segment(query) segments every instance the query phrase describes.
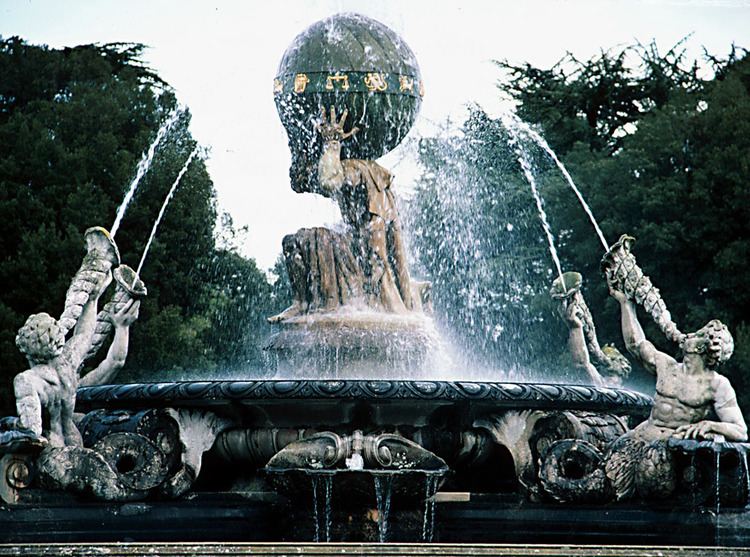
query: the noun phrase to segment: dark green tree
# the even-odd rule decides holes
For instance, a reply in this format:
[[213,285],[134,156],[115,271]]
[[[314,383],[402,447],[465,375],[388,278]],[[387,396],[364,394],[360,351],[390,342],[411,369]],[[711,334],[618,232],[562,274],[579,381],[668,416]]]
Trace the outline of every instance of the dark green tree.
[[[726,60],[709,57],[716,73],[710,78],[700,79],[695,64],[686,65],[680,44],[662,56],[653,45],[637,45],[616,51],[607,51],[586,62],[568,57],[550,70],[502,62],[508,80],[500,83],[502,94],[518,101],[518,113],[548,139],[566,165],[597,218],[610,243],[626,232],[640,238],[634,249],[640,263],[660,289],[676,321],[685,332],[697,329],[711,318],[721,318],[736,335],[736,354],[724,370],[736,387],[744,409],[750,407],[745,369],[750,358],[748,293],[743,286],[750,277],[745,263],[750,244],[750,220],[747,185],[750,181],[750,136],[748,128],[750,104],[750,56],[735,48]],[[564,268],[584,273],[587,297],[603,341],[616,341],[621,347],[618,310],[609,297],[598,267],[603,248],[583,210],[553,164],[534,145],[526,145],[533,159]],[[470,158],[475,150],[499,154],[508,148],[498,144],[498,135],[465,124],[458,157],[473,168],[466,174],[465,187],[485,190],[483,180],[493,180],[497,190],[521,193],[527,186],[518,180],[518,169],[509,164],[501,171],[489,161]],[[483,203],[459,225],[465,228],[480,220],[479,235],[491,239],[502,233],[487,211],[500,214],[512,207],[498,203],[496,207]],[[421,187],[414,203],[429,204],[441,187],[433,172],[444,163],[423,155],[426,170]],[[647,334],[663,349],[676,353],[644,315]],[[426,238],[435,233],[427,248],[438,240],[440,221],[426,218],[421,222],[429,231],[420,233]],[[540,230],[534,229],[539,236],[522,239],[519,251],[539,249]],[[528,338],[545,334],[529,320]],[[565,330],[562,322],[553,320],[553,326]],[[547,350],[564,350],[560,343]],[[452,298],[461,299],[457,289]],[[498,323],[504,317],[496,311]]]
[[[12,376],[27,367],[14,345],[15,333],[29,314],[44,311],[59,316],[69,281],[83,256],[83,232],[92,225],[110,226],[139,160],[176,104],[171,88],[139,61],[144,46],[128,44],[90,45],[58,50],[31,45],[15,37],[0,40],[0,263],[0,348],[2,405],[10,411]],[[249,322],[259,336],[257,325],[270,286],[253,262],[216,248],[214,238],[216,224],[215,191],[201,156],[192,161],[164,215],[141,275],[150,291],[141,308],[141,317],[133,329],[130,357],[123,377],[163,379],[189,369],[211,370],[238,364],[259,356],[257,347],[240,351],[226,345],[227,338],[257,339],[244,329]],[[124,263],[136,267],[163,199],[196,143],[189,131],[190,114],[186,110],[160,147],[128,210],[116,237]],[[222,324],[221,312],[229,308],[237,313],[248,307],[249,317]],[[243,292],[229,292],[226,279],[235,275],[248,279]],[[215,261],[221,261],[221,272],[217,274]]]
[[553,278],[550,256],[543,238],[531,192],[520,171],[516,155],[510,146],[508,133],[501,124],[474,106],[460,130],[447,131],[443,136],[421,140],[419,154],[424,171],[413,198],[408,204],[405,215],[417,271],[432,282],[435,310],[457,353],[459,365],[502,367],[505,372],[516,372],[517,376],[538,377],[558,360],[560,353],[547,348],[565,342],[561,332],[547,325],[554,315],[547,291]]
[[525,121],[543,124],[546,139],[560,155],[578,143],[586,144],[594,151],[616,152],[631,128],[644,114],[662,107],[677,90],[691,91],[701,87],[697,63],[686,68],[684,42],[688,39],[684,39],[665,54],[660,54],[654,41],[648,45],[637,44],[624,48],[607,50],[587,61],[580,61],[569,53],[550,69],[540,69],[527,64],[517,65],[504,61],[495,62],[505,75],[499,86],[501,92],[519,103],[518,114]]

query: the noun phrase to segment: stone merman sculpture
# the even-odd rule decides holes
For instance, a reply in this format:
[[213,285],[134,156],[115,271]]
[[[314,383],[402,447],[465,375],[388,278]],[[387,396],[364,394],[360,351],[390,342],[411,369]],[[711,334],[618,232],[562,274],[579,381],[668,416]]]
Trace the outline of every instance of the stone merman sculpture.
[[[65,333],[68,323],[62,324],[46,313],[31,315],[16,336],[16,345],[27,358],[30,368],[16,376],[13,381],[20,427],[30,430],[53,446],[82,446],[81,436],[73,421],[76,393],[79,383],[79,372],[90,349],[97,322],[97,305],[100,297],[112,280],[111,268],[117,248],[103,229],[90,229],[86,235],[88,253],[67,292],[86,292],[85,301],[78,295],[73,303],[80,305],[80,311],[71,312],[67,304],[64,314],[68,320],[71,314],[77,315],[72,335],[66,342]],[[84,378],[83,383],[90,385],[112,379],[124,363],[127,352],[129,327],[137,319],[139,304],[138,300],[132,300],[109,317],[115,330],[114,338],[107,355],[100,365]],[[43,416],[46,411],[48,422],[44,423]]]
[[[729,359],[733,351],[733,339],[726,326],[715,319],[696,332],[682,336],[681,347],[684,359],[679,361],[655,348],[646,338],[637,317],[635,305],[615,282],[610,282],[610,294],[620,303],[622,334],[629,352],[647,369],[657,376],[653,407],[648,419],[616,441],[605,458],[605,470],[618,499],[630,497],[636,492],[643,496],[668,494],[674,482],[666,441],[670,438],[699,439],[742,442],[747,440],[747,427],[737,402],[735,392],[728,379],[716,371],[718,366]],[[712,410],[718,420],[708,419]]]
[[[575,272],[567,272],[553,282],[550,292],[552,298],[559,301],[558,311],[569,329],[568,348],[575,367],[587,372],[593,386],[620,386],[631,370],[630,362],[613,346],[607,344],[603,349],[599,342],[591,313],[580,290],[582,283],[582,276]],[[602,368],[604,377],[592,362],[592,357]]]

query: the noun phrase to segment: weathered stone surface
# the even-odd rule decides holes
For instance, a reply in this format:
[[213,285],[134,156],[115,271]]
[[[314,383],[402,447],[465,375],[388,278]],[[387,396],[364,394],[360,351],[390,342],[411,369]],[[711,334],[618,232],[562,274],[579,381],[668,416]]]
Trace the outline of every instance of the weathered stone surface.
[[94,450],[80,447],[71,446],[69,447],[49,447],[41,453],[37,462],[40,485],[44,488],[54,490],[69,490],[80,493],[90,493],[93,497],[106,500],[130,500],[134,494],[119,482],[117,473],[112,469],[104,458]]
[[49,447],[43,450],[36,461],[40,485],[46,489],[59,490],[66,490],[108,501],[126,501],[144,498],[149,490],[163,482],[167,472],[163,454],[145,437],[131,433],[115,433],[101,439],[92,449],[72,446],[66,447]]
[[[393,31],[377,21],[358,14],[338,14],[330,18],[316,22],[296,37],[282,57],[275,80],[274,97],[279,115],[288,133],[291,150],[294,154],[308,155],[305,151],[319,149],[312,131],[307,125],[311,118],[317,116],[321,107],[335,105],[349,110],[352,122],[364,129],[361,137],[346,148],[348,157],[377,158],[394,148],[406,136],[418,113],[424,88],[417,60],[408,45]],[[310,153],[312,161],[320,154]]]
[[83,416],[78,425],[82,435],[85,447],[91,448],[99,441],[110,434],[124,432],[135,433],[143,436],[150,440],[164,455],[170,474],[176,471],[180,464],[182,456],[179,425],[169,409],[161,408],[151,408],[144,410],[118,410],[98,409],[90,412]]
[[[610,413],[598,413],[582,411],[554,411],[526,410],[490,414],[474,421],[474,426],[488,430],[497,444],[507,448],[513,458],[517,478],[527,497],[536,501],[543,499],[543,491],[559,500],[569,493],[572,500],[604,500],[602,494],[590,494],[591,489],[601,484],[600,478],[587,477],[594,473],[602,459],[600,452],[627,430],[625,419]],[[581,476],[575,473],[573,479],[567,476],[565,466],[565,460],[585,465]],[[586,486],[576,485],[583,475]],[[585,452],[579,456],[579,446]],[[604,471],[596,472],[604,478]],[[559,444],[567,443],[562,450]]]
[[431,319],[419,313],[397,315],[367,311],[339,311],[331,313],[311,314],[288,319],[281,324],[281,330],[270,338],[264,348],[269,355],[269,367],[280,377],[296,377],[339,378],[344,369],[349,378],[385,379],[396,376],[404,378],[421,378],[425,371],[439,369],[440,358],[444,357],[442,341]]
[[566,503],[577,502],[602,503],[610,499],[612,489],[602,466],[602,456],[599,450],[589,443],[580,439],[556,441],[547,452],[539,472],[540,481],[544,491],[557,501]]
[[29,487],[35,479],[36,471],[36,458],[34,453],[26,452],[16,452],[2,455],[0,458],[0,500],[7,504],[13,505],[21,502],[21,495],[22,491]]
[[642,305],[669,340],[679,343],[683,335],[679,330],[673,320],[659,291],[652,283],[649,277],[644,274],[631,251],[635,238],[624,233],[604,256],[601,262],[601,268],[611,288],[624,293],[628,299]]
[[[16,375],[13,383],[20,426],[29,430],[37,437],[55,446],[82,446],[82,439],[74,421],[74,413],[77,389],[80,383],[91,385],[111,381],[124,364],[128,347],[127,329],[137,319],[139,302],[121,295],[121,309],[106,315],[116,333],[107,357],[81,380],[80,373],[94,341],[97,327],[97,310],[98,300],[112,280],[111,268],[120,261],[118,249],[108,232],[99,226],[87,230],[85,236],[87,253],[66,294],[65,308],[60,319],[56,320],[46,313],[31,315],[17,334],[16,343],[29,362],[30,368]],[[66,341],[66,334],[74,328],[72,335]]]
[[116,286],[112,298],[104,306],[97,316],[96,328],[91,345],[85,357],[86,361],[94,357],[111,335],[113,330],[112,316],[122,311],[131,300],[137,300],[147,296],[147,290],[144,283],[128,265],[123,264],[113,270],[113,276]]
[[187,492],[198,477],[201,469],[203,454],[213,446],[218,435],[233,425],[233,421],[216,415],[212,412],[188,409],[169,409],[170,414],[178,424],[181,459],[180,466],[160,488],[160,494],[169,497],[178,497]]
[[144,437],[137,434],[126,432],[108,434],[93,446],[93,450],[101,455],[107,463],[117,474],[119,482],[126,488],[136,491],[147,491],[161,484],[166,478],[168,470],[164,454],[154,445]]
[[119,265],[120,261],[119,251],[108,231],[101,227],[92,227],[87,230],[84,235],[87,253],[80,268],[72,280],[67,292],[63,313],[58,321],[63,336],[76,325],[89,299],[93,295],[98,298],[98,285],[110,272],[113,266]]
[[[650,409],[652,402],[649,396],[626,389],[599,388],[581,385],[462,381],[416,380],[292,379],[288,380],[238,380],[150,383],[99,386],[79,389],[78,402],[82,409],[129,407],[136,408],[163,406],[197,408],[211,406],[218,409],[223,403],[234,405],[239,403],[265,407],[276,406],[287,412],[295,408],[311,408],[314,402],[327,402],[339,406],[349,402],[383,402],[384,409],[401,400],[425,413],[431,407],[439,408],[445,405],[454,405],[463,411],[478,408],[485,413],[489,409],[571,409],[642,415]],[[316,404],[307,415],[310,421],[314,421],[320,406]],[[292,405],[289,400],[304,400],[310,404]]]

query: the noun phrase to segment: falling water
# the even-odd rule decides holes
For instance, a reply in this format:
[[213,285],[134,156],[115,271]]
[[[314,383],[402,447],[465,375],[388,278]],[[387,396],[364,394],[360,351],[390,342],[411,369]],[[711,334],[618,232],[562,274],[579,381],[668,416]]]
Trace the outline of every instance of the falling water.
[[507,119],[503,119],[513,122],[509,128],[512,130],[520,129],[536,143],[550,156],[557,166],[574,192],[582,206],[594,228],[606,252],[610,248],[591,210],[566,168],[544,138],[514,114],[509,112]]
[[402,214],[410,252],[414,257],[414,274],[432,281],[436,319],[446,344],[431,353],[437,361],[434,368],[445,371],[439,378],[486,380],[490,377],[511,380],[564,380],[567,371],[553,377],[546,372],[558,367],[541,347],[564,340],[557,327],[548,327],[549,310],[535,301],[548,299],[549,270],[554,269],[531,190],[520,173],[517,154],[508,142],[509,132],[501,122],[485,117],[480,132],[450,127],[428,143],[416,162],[424,168],[412,197],[404,199],[405,209]]
[[715,458],[715,466],[716,470],[715,475],[715,509],[717,518],[719,517],[720,511],[720,452],[718,448],[714,448]]
[[745,478],[746,482],[745,507],[750,501],[750,468],[748,465],[748,458],[746,449],[741,451],[742,457],[742,463],[743,471]]
[[313,507],[313,516],[315,527],[314,541],[319,543],[320,539],[320,528],[318,512],[318,479],[314,474],[311,478],[312,485]]
[[379,542],[383,543],[387,542],[388,530],[388,522],[391,504],[392,486],[392,477],[382,477],[375,475],[373,476],[378,513]]
[[325,536],[325,541],[330,543],[331,535],[332,511],[332,492],[333,476],[324,476],[324,514]]
[[156,233],[159,224],[163,217],[167,206],[187,169],[193,159],[197,154],[199,149],[197,146],[191,153],[177,176],[168,193],[163,203],[152,228],[152,230],[141,257],[136,273],[136,277],[139,276],[151,244]]
[[140,181],[146,173],[150,166],[157,148],[163,138],[181,115],[182,111],[178,109],[174,109],[158,131],[155,139],[149,147],[147,151],[143,153],[142,157],[137,167],[136,174],[130,184],[123,200],[117,211],[116,217],[111,229],[111,236],[114,237],[120,225],[121,221],[134,194]]
[[507,120],[506,126],[511,134],[511,142],[515,151],[524,174],[531,188],[542,224],[548,243],[549,250],[556,268],[558,275],[563,283],[562,274],[562,270],[557,251],[555,247],[554,238],[549,225],[546,213],[544,210],[542,199],[538,191],[531,163],[521,144],[520,139],[515,125],[508,118],[503,117],[504,124]]
[[428,475],[425,479],[425,498],[423,516],[422,542],[431,542],[434,535],[435,511],[435,496],[438,486],[439,478]]

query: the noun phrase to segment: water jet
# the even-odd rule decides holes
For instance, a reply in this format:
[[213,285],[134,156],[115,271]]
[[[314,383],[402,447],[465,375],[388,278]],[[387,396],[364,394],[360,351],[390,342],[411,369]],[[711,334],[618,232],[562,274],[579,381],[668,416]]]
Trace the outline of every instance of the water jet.
[[[330,197],[338,203],[345,227],[301,229],[283,239],[284,258],[294,295],[293,305],[270,319],[277,330],[265,345],[274,379],[113,384],[92,382],[69,394],[78,413],[61,446],[52,446],[41,433],[55,433],[56,424],[36,423],[19,395],[20,419],[0,422],[0,513],[18,527],[5,529],[0,539],[11,544],[37,540],[69,542],[191,540],[432,542],[577,543],[709,543],[746,544],[749,539],[747,446],[730,396],[721,400],[719,421],[705,422],[716,394],[703,390],[689,421],[664,411],[666,397],[674,408],[688,405],[678,389],[667,389],[662,367],[656,398],[615,386],[509,381],[500,376],[481,381],[440,377],[433,361],[442,341],[432,315],[429,283],[411,277],[392,174],[372,159],[396,147],[414,122],[425,89],[416,59],[402,39],[379,23],[361,16],[339,15],[315,24],[297,38],[284,55],[274,85],[274,97],[292,149],[291,188]],[[658,322],[672,323],[665,305],[629,251],[633,244],[624,237],[605,258],[608,283],[625,316],[634,318],[634,301],[644,305]],[[551,292],[583,334],[593,334],[580,293],[582,276],[563,272],[529,161],[519,149],[519,162],[531,185],[558,276]],[[114,270],[117,292],[108,313],[116,316],[147,293],[138,275],[166,206],[194,156],[194,150],[177,176],[154,225],[137,271],[121,264]],[[93,338],[109,336],[86,319],[108,284],[98,279],[85,295],[70,298],[86,308],[65,317]],[[684,342],[693,364],[713,350],[706,338],[730,344],[714,321],[703,331],[672,338]],[[114,264],[114,234],[121,218],[120,210],[112,233],[88,262],[106,280]],[[51,507],[71,506],[69,520],[56,525],[38,521]],[[631,348],[649,348],[633,322],[622,331]],[[691,525],[687,534],[670,527],[654,533],[653,523]],[[81,358],[99,348],[92,339]],[[718,517],[733,516],[732,527]],[[21,344],[32,355],[32,341]],[[66,371],[58,361],[50,368]],[[55,400],[45,406],[54,414]]]

